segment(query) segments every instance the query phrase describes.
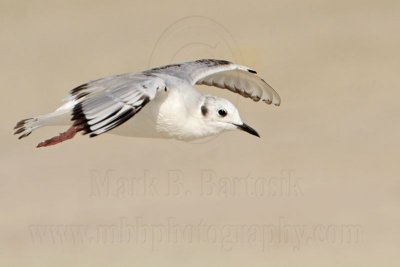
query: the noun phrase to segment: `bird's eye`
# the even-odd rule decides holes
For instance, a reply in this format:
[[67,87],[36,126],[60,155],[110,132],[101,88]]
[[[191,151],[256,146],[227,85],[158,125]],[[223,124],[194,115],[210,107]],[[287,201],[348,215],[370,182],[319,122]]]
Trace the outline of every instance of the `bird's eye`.
[[226,110],[222,109],[220,109],[219,111],[218,109],[218,113],[221,117],[225,117],[227,114]]

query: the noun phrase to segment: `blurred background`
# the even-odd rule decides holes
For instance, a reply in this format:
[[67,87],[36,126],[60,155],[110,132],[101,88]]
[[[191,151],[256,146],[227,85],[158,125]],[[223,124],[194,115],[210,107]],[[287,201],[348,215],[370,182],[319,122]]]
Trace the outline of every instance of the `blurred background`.
[[[0,266],[11,266],[279,266],[395,266],[399,265],[400,219],[399,139],[400,129],[399,83],[400,59],[400,1],[297,1],[293,0],[237,1],[2,1],[0,5],[0,36],[2,96],[0,100],[1,131],[0,206]],[[243,119],[260,133],[261,139],[237,131],[204,140],[187,143],[170,140],[139,139],[105,135],[90,139],[83,135],[51,148],[35,149],[36,144],[63,131],[66,127],[42,128],[20,142],[12,134],[15,123],[21,119],[49,112],[57,108],[70,89],[90,80],[114,74],[143,70],[151,67],[202,58],[217,58],[230,60],[252,67],[283,97],[281,107],[266,106],[219,89],[202,87],[203,91],[228,98],[238,106]]]

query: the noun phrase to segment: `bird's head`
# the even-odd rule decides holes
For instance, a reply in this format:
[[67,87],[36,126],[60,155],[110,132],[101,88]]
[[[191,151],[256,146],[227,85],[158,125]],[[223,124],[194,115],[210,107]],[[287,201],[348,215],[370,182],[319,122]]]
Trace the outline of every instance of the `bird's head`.
[[223,98],[212,96],[206,95],[200,108],[202,118],[205,124],[211,128],[215,129],[216,133],[224,131],[229,130],[239,129],[253,135],[260,137],[258,133],[252,128],[243,122],[236,107],[229,101]]

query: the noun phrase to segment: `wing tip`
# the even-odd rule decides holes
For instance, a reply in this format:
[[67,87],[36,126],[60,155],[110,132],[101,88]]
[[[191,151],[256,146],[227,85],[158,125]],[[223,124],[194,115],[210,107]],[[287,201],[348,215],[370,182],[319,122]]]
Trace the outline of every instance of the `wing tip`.
[[71,119],[73,122],[73,126],[76,127],[77,131],[82,131],[82,134],[85,135],[90,132],[90,126],[84,112],[83,108],[82,103],[77,103],[74,107],[72,111],[72,115]]
[[70,95],[75,96],[81,92],[83,90],[87,89],[89,85],[88,83],[83,83],[85,84],[82,84],[70,90]]
[[273,99],[263,99],[262,101],[269,105],[273,104],[275,106],[280,106],[281,102],[280,98],[276,97],[273,97]]

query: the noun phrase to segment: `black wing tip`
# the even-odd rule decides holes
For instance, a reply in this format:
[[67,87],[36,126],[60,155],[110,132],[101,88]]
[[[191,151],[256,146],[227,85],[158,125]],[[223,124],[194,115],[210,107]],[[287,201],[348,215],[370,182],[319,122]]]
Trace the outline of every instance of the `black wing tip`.
[[70,94],[74,96],[76,96],[79,92],[88,88],[88,83],[84,83],[86,84],[83,84],[70,90]]
[[77,131],[82,131],[82,132],[84,135],[91,132],[90,127],[90,126],[88,123],[88,121],[84,113],[82,103],[79,103],[75,105],[72,112],[72,116],[71,120],[73,121],[73,127],[74,125],[77,129]]
[[247,69],[248,72],[255,74],[257,74],[257,71],[256,71],[252,69]]

